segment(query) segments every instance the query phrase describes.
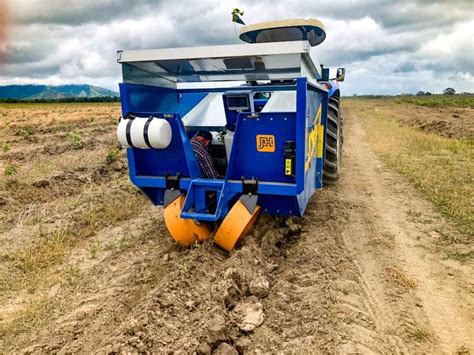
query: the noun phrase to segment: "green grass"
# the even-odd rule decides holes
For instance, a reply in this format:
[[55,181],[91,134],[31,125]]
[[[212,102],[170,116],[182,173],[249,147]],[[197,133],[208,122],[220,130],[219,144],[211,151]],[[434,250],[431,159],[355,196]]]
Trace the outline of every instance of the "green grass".
[[76,132],[71,132],[69,135],[69,141],[72,146],[76,149],[79,149],[83,147],[83,144],[82,139],[80,134]]
[[474,220],[472,211],[474,173],[474,141],[467,140],[447,138],[434,134],[423,132],[411,127],[403,126],[394,119],[390,118],[390,108],[374,109],[368,107],[364,101],[351,100],[350,109],[356,117],[362,118],[367,134],[367,139],[370,145],[386,164],[409,178],[414,185],[428,200],[432,202],[441,213],[450,218],[464,235],[471,236],[474,229]]
[[429,96],[409,96],[396,99],[395,102],[400,103],[406,103],[415,104],[420,106],[435,107],[443,107],[450,106],[474,108],[474,95],[431,95]]
[[18,132],[16,134],[17,136],[26,137],[33,134],[34,133],[34,129],[33,126],[29,125],[18,130]]
[[107,155],[106,158],[106,163],[109,165],[114,163],[118,159],[120,152],[120,150],[116,148],[112,148],[114,149],[109,150]]
[[18,166],[15,164],[7,164],[5,167],[4,171],[4,175],[7,177],[10,177],[14,175],[18,172]]

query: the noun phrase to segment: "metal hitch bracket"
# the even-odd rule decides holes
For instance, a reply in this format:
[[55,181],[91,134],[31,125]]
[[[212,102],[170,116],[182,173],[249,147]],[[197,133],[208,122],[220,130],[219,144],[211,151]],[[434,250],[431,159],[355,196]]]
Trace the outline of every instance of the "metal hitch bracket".
[[242,193],[245,194],[257,194],[258,192],[258,179],[253,178],[251,179],[245,179],[245,177],[243,177],[241,178],[242,182]]
[[182,193],[179,189],[179,181],[181,177],[179,173],[174,176],[171,176],[167,175],[165,179],[166,179],[166,189],[164,195],[163,201],[163,205],[164,209],[166,207],[180,196],[182,195]]

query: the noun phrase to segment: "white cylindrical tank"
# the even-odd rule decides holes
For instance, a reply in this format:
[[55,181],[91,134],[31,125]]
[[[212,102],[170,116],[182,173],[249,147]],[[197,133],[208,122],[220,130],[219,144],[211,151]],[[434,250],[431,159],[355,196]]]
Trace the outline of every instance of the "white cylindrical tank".
[[172,138],[172,131],[169,122],[164,119],[153,117],[135,117],[130,119],[126,118],[121,119],[117,128],[117,137],[121,145],[128,148],[132,147],[144,149],[163,149],[168,147]]

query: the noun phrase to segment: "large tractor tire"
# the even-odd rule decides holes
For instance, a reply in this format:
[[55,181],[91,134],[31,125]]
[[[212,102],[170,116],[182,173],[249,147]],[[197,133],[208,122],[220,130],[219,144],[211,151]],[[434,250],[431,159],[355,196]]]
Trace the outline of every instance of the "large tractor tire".
[[323,182],[326,184],[333,184],[337,183],[340,173],[340,169],[343,138],[342,127],[342,119],[340,109],[340,101],[339,97],[332,97],[329,99],[328,112],[328,116],[325,141],[326,154],[323,172]]

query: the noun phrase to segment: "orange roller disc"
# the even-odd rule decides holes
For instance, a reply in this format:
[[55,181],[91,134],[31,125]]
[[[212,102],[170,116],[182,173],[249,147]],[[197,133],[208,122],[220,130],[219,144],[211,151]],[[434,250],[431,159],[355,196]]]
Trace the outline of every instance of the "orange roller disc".
[[218,229],[214,237],[214,242],[224,249],[230,252],[234,247],[238,240],[246,235],[253,225],[261,209],[261,206],[256,206],[255,210],[252,215],[241,201],[238,201],[231,209]]
[[211,233],[205,223],[196,224],[193,220],[180,218],[180,216],[185,199],[185,195],[182,195],[177,198],[165,208],[163,213],[165,222],[169,232],[175,241],[184,246],[190,246],[195,243],[207,239]]

